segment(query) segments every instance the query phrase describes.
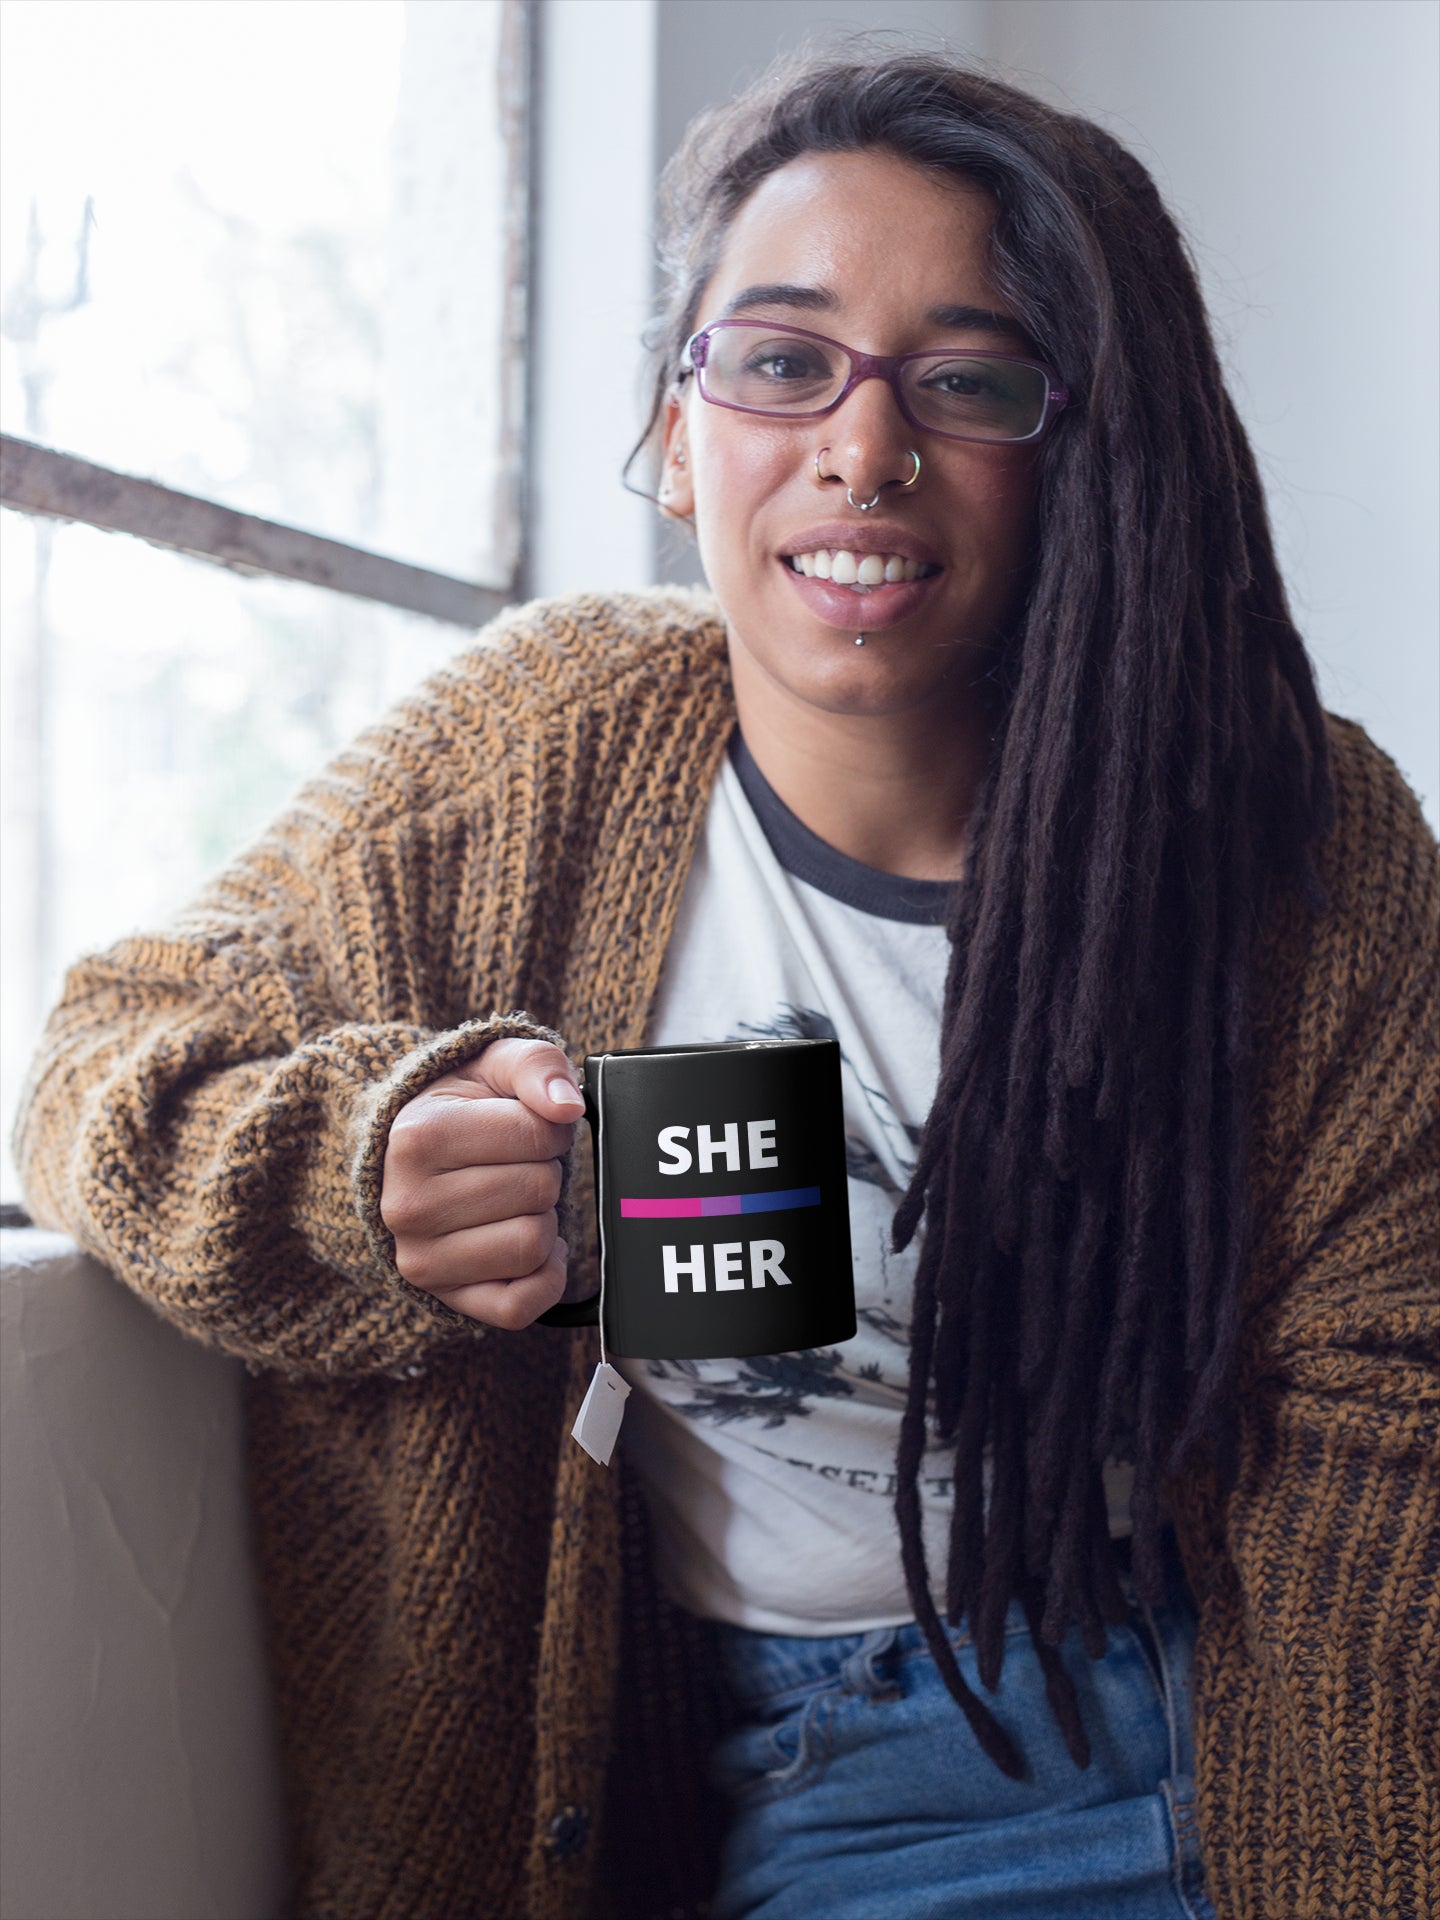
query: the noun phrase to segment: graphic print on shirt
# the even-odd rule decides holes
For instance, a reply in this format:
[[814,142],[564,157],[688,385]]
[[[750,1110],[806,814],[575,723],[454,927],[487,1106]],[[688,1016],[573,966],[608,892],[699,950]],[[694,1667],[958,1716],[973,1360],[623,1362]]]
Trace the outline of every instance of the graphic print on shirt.
[[[883,1304],[859,1299],[857,1291],[857,1319],[896,1350],[896,1376],[890,1380],[878,1359],[860,1363],[848,1378],[840,1351],[809,1350],[726,1361],[648,1360],[645,1367],[653,1379],[688,1383],[688,1397],[672,1397],[669,1403],[692,1420],[724,1425],[755,1420],[764,1428],[782,1427],[788,1419],[809,1417],[813,1403],[854,1394],[858,1382],[890,1390],[903,1399],[910,1329]],[[902,1190],[871,1145],[847,1126],[846,1155],[848,1178],[883,1193],[889,1206],[857,1208],[852,1198],[852,1236],[861,1210],[872,1215],[865,1251],[877,1262],[883,1300],[892,1292],[888,1220]],[[842,1076],[858,1091],[871,1118],[905,1169],[913,1167],[920,1129],[898,1117],[884,1090],[865,1084],[841,1045]],[[785,1003],[773,1018],[762,1022],[743,1021],[723,1038],[730,1042],[752,1039],[840,1039],[834,1022],[821,1010]]]

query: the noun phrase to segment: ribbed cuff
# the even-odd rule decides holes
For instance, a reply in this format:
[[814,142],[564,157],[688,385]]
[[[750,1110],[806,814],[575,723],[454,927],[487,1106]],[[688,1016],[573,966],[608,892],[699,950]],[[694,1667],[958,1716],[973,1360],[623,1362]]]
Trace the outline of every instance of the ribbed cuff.
[[[356,1209],[374,1257],[398,1289],[446,1326],[480,1335],[489,1329],[406,1280],[396,1264],[394,1239],[379,1213],[385,1158],[392,1123],[401,1109],[428,1085],[481,1054],[492,1042],[508,1037],[546,1041],[569,1053],[562,1036],[519,1011],[470,1022],[436,1037],[401,1057],[383,1079],[369,1089],[356,1118],[351,1166]],[[562,1190],[559,1204],[563,1206],[570,1179],[569,1155],[562,1163]]]

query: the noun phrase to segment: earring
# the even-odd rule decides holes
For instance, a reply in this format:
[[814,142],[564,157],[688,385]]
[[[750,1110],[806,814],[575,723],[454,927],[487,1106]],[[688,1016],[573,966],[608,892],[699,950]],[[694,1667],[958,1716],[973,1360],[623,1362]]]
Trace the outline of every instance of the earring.
[[683,448],[678,450],[675,456],[675,464],[680,467],[686,466],[686,456]]

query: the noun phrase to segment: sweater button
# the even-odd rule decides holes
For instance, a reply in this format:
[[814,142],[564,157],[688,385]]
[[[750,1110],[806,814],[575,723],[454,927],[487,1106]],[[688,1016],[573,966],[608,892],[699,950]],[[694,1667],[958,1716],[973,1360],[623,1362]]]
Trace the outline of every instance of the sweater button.
[[587,1842],[589,1830],[589,1817],[583,1808],[567,1805],[550,1822],[545,1843],[546,1851],[556,1858],[568,1858],[580,1852]]

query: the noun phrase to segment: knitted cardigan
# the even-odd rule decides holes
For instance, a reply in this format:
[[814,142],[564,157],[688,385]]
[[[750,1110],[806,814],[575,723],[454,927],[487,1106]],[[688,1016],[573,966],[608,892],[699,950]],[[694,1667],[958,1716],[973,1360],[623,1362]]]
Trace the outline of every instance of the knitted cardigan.
[[[252,1499],[292,1811],[295,1914],[344,1920],[679,1920],[705,1913],[722,1819],[698,1764],[722,1719],[710,1628],[666,1603],[652,1581],[644,1509],[622,1443],[609,1470],[580,1451],[568,1429],[598,1355],[593,1330],[484,1329],[405,1283],[377,1208],[389,1121],[422,1087],[504,1034],[558,1038],[570,1053],[642,1045],[687,872],[735,715],[722,624],[706,596],[660,591],[533,604],[510,613],[308,786],[279,821],[164,930],[126,940],[72,968],[32,1069],[15,1143],[34,1217],[69,1232],[176,1326],[247,1363]],[[1357,724],[1329,717],[1339,816],[1320,853],[1331,904],[1318,922],[1289,888],[1277,890],[1260,932],[1255,1007],[1254,1243],[1242,1334],[1238,1482],[1226,1499],[1200,1466],[1169,1493],[1199,1619],[1194,1672],[1199,1827],[1212,1896],[1224,1920],[1354,1920],[1440,1912],[1440,1548],[1436,1480],[1440,1371],[1437,1313],[1440,854],[1405,780]],[[574,1154],[561,1204],[575,1297],[595,1288],[588,1148]]]

